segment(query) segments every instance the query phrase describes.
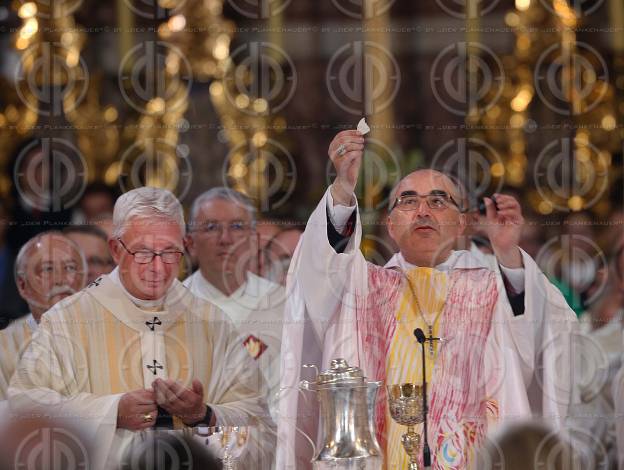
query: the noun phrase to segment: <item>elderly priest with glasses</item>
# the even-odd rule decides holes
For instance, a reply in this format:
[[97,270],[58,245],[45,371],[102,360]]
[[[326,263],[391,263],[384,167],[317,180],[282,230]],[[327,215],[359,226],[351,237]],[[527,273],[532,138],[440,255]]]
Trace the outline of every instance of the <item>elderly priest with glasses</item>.
[[[313,440],[316,434],[309,429],[317,408],[296,391],[299,380],[310,376],[300,368],[314,353],[302,344],[322,344],[322,369],[326,369],[333,358],[345,358],[350,365],[361,367],[369,380],[383,380],[385,385],[407,383],[422,384],[421,348],[413,332],[419,328],[428,338],[424,345],[429,404],[428,444],[434,469],[470,469],[474,453],[494,426],[507,420],[535,415],[547,416],[555,426],[563,426],[570,400],[569,339],[577,320],[559,292],[548,281],[530,256],[518,247],[523,220],[518,202],[510,196],[496,195],[496,205],[487,197],[487,232],[498,263],[487,262],[464,250],[454,250],[466,224],[460,189],[448,176],[434,170],[419,170],[406,175],[392,191],[387,230],[400,249],[383,268],[366,261],[359,249],[363,233],[354,194],[366,139],[357,131],[343,131],[331,142],[328,153],[338,175],[311,216],[291,264],[282,351],[282,396],[278,426],[278,469],[309,469],[310,445],[304,434]],[[405,429],[391,418],[384,389],[377,402],[375,430],[385,455],[385,469],[407,469],[409,461],[400,441]],[[422,433],[423,425],[416,425],[417,433]]]
[[63,420],[72,420],[84,429],[85,444],[96,443],[97,452],[91,458],[91,468],[114,468],[140,445],[142,431],[157,429],[181,430],[196,426],[252,425],[252,441],[249,446],[248,465],[263,469],[271,461],[273,433],[265,400],[266,387],[258,369],[240,343],[227,317],[213,305],[196,297],[176,279],[184,248],[183,241],[185,227],[181,205],[171,193],[160,189],[144,187],[127,192],[116,201],[113,217],[114,229],[109,243],[112,255],[118,266],[112,273],[100,277],[83,290],[57,304],[43,316],[38,333],[24,354],[9,388],[10,402],[15,412],[42,413]]

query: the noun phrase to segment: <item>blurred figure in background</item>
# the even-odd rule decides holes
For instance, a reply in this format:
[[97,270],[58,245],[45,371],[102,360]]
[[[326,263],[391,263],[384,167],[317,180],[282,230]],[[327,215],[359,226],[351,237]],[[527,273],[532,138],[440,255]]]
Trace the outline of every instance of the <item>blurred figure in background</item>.
[[564,221],[561,228],[557,227],[556,235],[544,241],[537,254],[535,260],[552,283],[560,290],[571,309],[580,317],[595,299],[596,288],[601,285],[595,282],[600,268],[600,257],[601,251],[597,248],[595,231],[592,218],[588,213],[579,212],[568,215]]
[[520,242],[520,246],[535,259],[544,245],[546,241],[543,225],[538,220],[526,221],[526,222],[523,228],[521,241]]
[[86,276],[86,263],[78,246],[59,232],[47,232],[36,236],[22,247],[16,259],[17,282],[19,293],[27,303],[30,313],[12,323],[4,330],[0,332],[0,400],[6,399],[8,386],[23,349],[29,344],[33,334],[36,330],[43,314],[59,301],[75,293],[85,286]]
[[[621,302],[619,310],[606,325],[591,333],[590,337],[594,340],[587,349],[593,349],[594,355],[584,358],[584,363],[594,367],[587,371],[580,382],[580,387],[585,396],[590,408],[585,414],[594,417],[592,427],[585,426],[595,437],[598,442],[602,442],[607,450],[613,468],[624,468],[624,422],[622,418],[624,414],[624,345],[621,340],[624,329],[624,302]],[[614,253],[608,291],[618,295],[620,299],[624,296],[624,237],[620,236],[620,240]]]
[[261,240],[260,245],[261,248],[265,246],[268,242],[282,230],[281,226],[277,223],[273,221],[265,220],[256,221],[255,229],[259,239]]
[[106,235],[109,239],[111,237],[113,230],[113,221],[112,216],[108,216],[106,217],[101,218],[98,220],[93,222],[93,226],[95,226],[102,230]]
[[303,231],[297,228],[289,228],[278,233],[273,237],[261,252],[261,256],[263,267],[262,271],[265,277],[275,283],[284,286],[286,285],[286,279],[291,259],[294,253]]
[[217,459],[210,454],[207,447],[201,444],[199,440],[189,436],[156,431],[147,433],[144,439],[128,448],[120,466],[118,470],[146,470],[165,469],[180,470],[184,469],[211,470],[220,470],[224,467]]
[[588,245],[595,244],[597,239],[593,220],[590,214],[585,212],[577,212],[569,215],[564,222],[565,235],[563,235],[561,256],[563,256],[561,268],[560,280],[571,289],[572,298],[571,302],[574,310],[579,316],[587,309],[598,272],[599,268],[598,262],[594,257],[586,256]]
[[58,172],[50,171],[55,168],[54,157],[56,149],[55,145],[61,145],[50,139],[29,139],[21,143],[15,150],[11,159],[11,173],[14,177],[14,183],[11,189],[11,199],[13,203],[10,217],[13,223],[10,227],[7,235],[10,248],[15,255],[22,245],[38,234],[53,229],[60,229],[69,223],[71,216],[71,206],[74,196],[80,192],[83,182],[82,177],[77,177],[72,181],[71,187],[63,188],[63,194],[57,189],[60,184]]
[[87,185],[80,200],[79,205],[74,211],[72,215],[72,224],[92,224],[104,218],[111,218],[115,202],[117,198],[117,194],[114,189],[102,182],[94,182]]
[[610,323],[614,318],[618,316],[624,304],[624,292],[622,283],[618,281],[618,260],[612,257],[608,265],[597,270],[594,281],[587,290],[588,297],[594,299],[591,303],[580,317],[582,330],[587,332],[601,329]]
[[105,232],[95,225],[72,225],[65,228],[63,232],[66,236],[77,244],[80,248],[86,260],[88,269],[87,284],[91,283],[102,274],[108,274],[114,269],[115,265],[108,248],[108,238]]
[[85,434],[83,429],[75,419],[52,419],[48,417],[39,416],[26,418],[22,417],[0,420],[0,470],[33,469],[81,469],[88,470],[92,469],[94,448],[96,443]]
[[255,235],[253,239],[257,245],[255,249],[257,256],[250,260],[248,270],[263,278],[268,278],[266,269],[267,259],[267,253],[268,247],[271,241],[281,230],[281,225],[277,222],[264,219],[266,220],[255,220]]
[[476,465],[468,467],[472,470],[584,470],[593,467],[584,467],[582,461],[574,452],[573,448],[556,433],[542,424],[527,422],[501,429],[497,435],[491,437],[478,454]]
[[8,217],[8,212],[5,205],[0,203],[0,300],[0,330],[6,327],[10,321],[22,315],[26,312],[27,305],[20,296],[16,285],[14,273],[14,266],[15,254],[10,250],[7,240],[7,232],[9,227],[10,221]]
[[614,207],[607,219],[607,224],[602,232],[600,236],[601,241],[600,245],[606,247],[615,246],[621,238],[624,231],[624,207]]
[[187,245],[189,252],[197,261],[200,268],[183,282],[196,295],[217,305],[230,317],[240,334],[239,341],[259,366],[270,389],[269,406],[273,415],[277,411],[276,395],[279,389],[279,375],[283,312],[285,296],[283,287],[257,275],[250,267],[250,260],[256,260],[259,253],[257,245],[249,242],[255,238],[255,208],[246,196],[229,188],[217,187],[202,194],[194,201],[190,212],[189,233]]
[[[589,330],[575,341],[575,364],[579,365],[575,385],[578,389],[581,404],[574,409],[578,414],[574,421],[574,425],[579,431],[576,435],[580,436],[579,447],[590,461],[586,468],[603,468],[616,469],[618,464],[616,441],[616,426],[624,409],[617,402],[623,399],[621,379],[615,375],[621,375],[622,358],[624,354],[623,333],[624,305],[624,238],[619,244],[610,259],[607,286],[586,317],[595,317],[593,322],[594,330]],[[600,462],[608,462],[607,466]]]
[[[485,230],[485,216],[479,213],[478,206],[473,205],[469,206],[464,206],[463,211],[466,222],[466,227],[463,236],[458,238],[457,249],[462,249],[470,251],[473,255],[494,267],[496,263],[491,262],[490,257],[494,254]],[[464,198],[464,205],[467,201],[467,198]]]

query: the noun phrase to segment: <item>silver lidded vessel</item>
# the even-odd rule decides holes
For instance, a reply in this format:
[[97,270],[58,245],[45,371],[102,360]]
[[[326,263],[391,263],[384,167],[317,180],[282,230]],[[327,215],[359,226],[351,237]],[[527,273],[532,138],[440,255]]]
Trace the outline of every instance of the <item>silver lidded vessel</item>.
[[379,470],[383,464],[383,455],[376,438],[375,425],[375,413],[377,393],[382,382],[376,381],[368,381],[360,368],[349,366],[346,360],[338,358],[331,361],[330,368],[318,374],[315,382],[303,381],[299,384],[302,390],[316,392],[320,406],[321,428],[319,441],[313,462],[313,470]]

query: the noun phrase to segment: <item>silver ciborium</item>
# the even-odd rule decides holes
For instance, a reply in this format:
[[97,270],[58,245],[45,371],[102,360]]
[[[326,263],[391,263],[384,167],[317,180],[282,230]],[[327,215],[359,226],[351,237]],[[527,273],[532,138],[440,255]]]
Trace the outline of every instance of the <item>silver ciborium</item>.
[[402,435],[402,444],[404,449],[410,460],[408,470],[420,470],[418,463],[418,457],[421,451],[421,441],[420,436],[414,431],[414,425],[424,422],[423,403],[423,386],[410,383],[387,385],[388,402],[390,413],[394,421],[401,425],[407,426],[407,432]]

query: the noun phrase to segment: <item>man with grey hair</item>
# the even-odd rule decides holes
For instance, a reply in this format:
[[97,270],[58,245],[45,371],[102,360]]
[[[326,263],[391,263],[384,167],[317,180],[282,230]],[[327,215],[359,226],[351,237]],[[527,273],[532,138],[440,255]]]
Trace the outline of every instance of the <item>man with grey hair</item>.
[[44,312],[51,308],[57,302],[73,294],[84,287],[86,282],[86,266],[84,258],[78,246],[60,232],[50,231],[35,236],[21,248],[16,259],[16,282],[20,296],[27,302],[30,313],[13,322],[5,329],[0,332],[0,400],[6,399],[8,386],[22,351],[30,342]]
[[255,231],[255,209],[251,201],[244,195],[226,187],[218,187],[209,190],[198,197],[192,204],[188,242],[189,253],[197,259],[200,268],[183,283],[195,294],[217,305],[229,316],[239,331],[238,343],[245,347],[262,372],[269,386],[269,405],[273,416],[275,416],[277,395],[279,388],[279,365],[284,297],[283,287],[257,275],[252,271],[258,255],[257,235]]
[[83,290],[53,307],[44,317],[37,335],[23,356],[9,390],[10,399],[18,411],[43,412],[50,416],[80,418],[86,430],[83,437],[98,443],[90,468],[113,468],[140,444],[140,431],[163,428],[180,430],[195,426],[234,426],[255,425],[250,438],[249,466],[263,469],[271,459],[270,424],[265,399],[265,385],[257,368],[237,341],[235,330],[225,315],[213,305],[196,297],[176,279],[184,248],[183,241],[185,230],[182,208],[175,196],[166,190],[145,187],[129,191],[117,199],[113,216],[114,228],[109,243],[111,253],[118,267],[109,274],[101,276]]

